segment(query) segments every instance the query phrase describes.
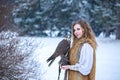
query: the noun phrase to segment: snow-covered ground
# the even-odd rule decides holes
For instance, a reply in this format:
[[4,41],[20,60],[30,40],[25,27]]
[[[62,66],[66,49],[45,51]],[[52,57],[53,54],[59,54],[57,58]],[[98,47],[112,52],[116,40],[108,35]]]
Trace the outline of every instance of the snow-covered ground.
[[[119,51],[120,47],[120,40],[116,40],[112,38],[104,38],[100,37],[98,38],[97,39],[98,46],[97,49],[97,54],[96,52],[97,56],[96,55],[97,59],[97,62],[96,60],[97,65],[96,70],[96,80],[120,80],[120,70],[119,72],[120,64],[120,49]],[[49,67],[48,68],[48,63],[46,61],[47,58],[52,55],[57,45],[63,38],[35,38],[36,42],[41,42],[34,52],[36,54],[34,55],[36,60],[42,64],[42,79],[40,80],[57,80],[58,74],[58,65],[59,57],[57,58],[53,64]],[[63,80],[64,71],[62,70],[61,76],[60,80]]]

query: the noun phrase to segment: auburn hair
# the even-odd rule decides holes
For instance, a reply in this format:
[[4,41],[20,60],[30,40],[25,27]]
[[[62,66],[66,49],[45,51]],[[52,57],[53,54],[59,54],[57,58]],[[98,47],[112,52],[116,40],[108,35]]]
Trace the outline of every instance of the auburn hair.
[[72,28],[72,34],[73,40],[73,44],[77,42],[76,41],[80,40],[76,38],[74,34],[74,27],[77,23],[78,24],[83,28],[84,32],[81,38],[79,39],[83,39],[84,37],[85,40],[89,40],[88,39],[92,41],[94,44],[95,45],[97,45],[94,33],[91,27],[88,23],[89,22],[85,22],[87,21],[80,19],[82,20],[79,20],[73,23]]

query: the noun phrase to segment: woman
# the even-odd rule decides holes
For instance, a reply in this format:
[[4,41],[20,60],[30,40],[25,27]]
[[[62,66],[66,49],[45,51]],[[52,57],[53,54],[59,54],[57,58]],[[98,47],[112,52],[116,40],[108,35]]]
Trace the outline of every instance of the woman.
[[60,67],[63,68],[61,69],[68,70],[68,80],[95,80],[95,76],[96,64],[96,45],[97,45],[94,34],[90,26],[86,21],[82,20],[75,22],[72,27],[72,31],[73,39],[72,46],[70,51],[69,56],[70,65],[66,65]]

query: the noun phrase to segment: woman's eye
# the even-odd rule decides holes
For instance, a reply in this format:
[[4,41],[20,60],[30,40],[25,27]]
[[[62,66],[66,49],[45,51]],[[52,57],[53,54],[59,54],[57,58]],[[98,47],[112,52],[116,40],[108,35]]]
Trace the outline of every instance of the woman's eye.
[[80,28],[77,28],[77,30],[80,30]]

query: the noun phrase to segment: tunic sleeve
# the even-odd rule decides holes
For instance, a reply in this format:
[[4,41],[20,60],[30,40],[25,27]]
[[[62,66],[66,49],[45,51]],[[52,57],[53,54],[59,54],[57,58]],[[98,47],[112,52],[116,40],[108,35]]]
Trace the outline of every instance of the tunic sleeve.
[[73,70],[78,71],[82,74],[84,75],[88,75],[90,72],[92,68],[93,62],[93,49],[90,44],[86,43],[82,46],[81,50],[81,54],[80,57],[79,62],[74,65],[72,65],[70,66],[70,70]]

